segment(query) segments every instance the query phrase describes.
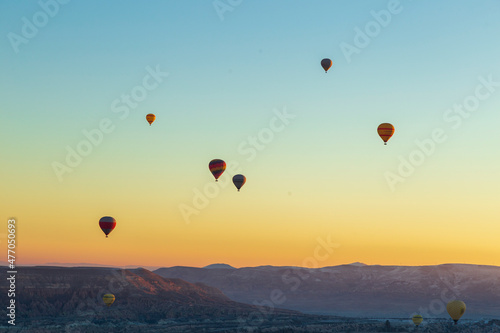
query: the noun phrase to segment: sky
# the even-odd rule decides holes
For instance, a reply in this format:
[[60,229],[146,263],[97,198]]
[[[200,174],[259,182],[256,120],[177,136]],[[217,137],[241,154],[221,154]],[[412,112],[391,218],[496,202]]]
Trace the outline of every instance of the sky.
[[[498,196],[500,185],[498,145],[500,138],[500,46],[498,42],[500,1],[489,0],[463,2],[422,0],[360,1],[269,1],[261,0],[169,1],[0,1],[0,153],[0,198],[0,242],[6,245],[7,219],[16,218],[16,264],[71,263],[159,266],[202,266],[221,262],[237,267],[265,265],[322,267],[356,262],[385,265],[430,265],[449,263],[500,265]],[[217,184],[207,166],[211,159],[224,159],[229,166]],[[385,146],[376,132],[379,123],[393,123],[396,132]],[[97,224],[102,216],[113,216],[118,224],[107,239]],[[248,179],[239,193],[230,180],[239,172]],[[329,57],[334,63],[326,75],[319,62]],[[151,112],[157,119],[150,127],[144,117]]]

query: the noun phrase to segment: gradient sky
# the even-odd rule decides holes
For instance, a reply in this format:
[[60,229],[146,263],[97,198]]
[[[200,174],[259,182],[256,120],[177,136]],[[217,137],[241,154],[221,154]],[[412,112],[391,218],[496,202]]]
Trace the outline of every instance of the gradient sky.
[[[5,222],[0,232],[5,232],[8,217],[17,218],[17,263],[80,262],[114,265],[202,266],[221,261],[237,267],[263,265],[330,266],[358,261],[370,264],[424,265],[457,262],[500,265],[499,164],[500,84],[478,89],[489,94],[467,118],[451,121],[444,118],[457,103],[472,102],[481,78],[500,83],[500,1],[399,1],[398,12],[350,57],[346,57],[340,45],[356,46],[356,28],[377,27],[372,13],[387,9],[392,1],[233,1],[234,7],[226,1],[73,1],[58,6],[57,12],[44,23],[41,5],[35,1],[0,1],[0,89],[3,93],[0,99],[0,218]],[[193,205],[196,190],[214,189],[214,181],[207,164],[213,157],[236,162],[248,181],[238,194],[227,170],[215,196],[187,222],[179,208]],[[86,139],[82,131],[96,129],[104,118],[114,127],[82,162],[59,180],[53,168],[54,162],[65,164],[68,146],[74,149]],[[387,172],[397,175],[401,160],[420,154],[414,140],[428,140],[435,129],[441,129],[446,137],[412,174],[392,189],[385,178]],[[141,85],[149,70],[157,67],[169,75],[125,116],[115,110],[122,97]],[[253,155],[248,140],[269,128],[277,110],[295,116]],[[23,38],[24,23],[35,18],[44,25],[15,48],[11,41],[14,34]],[[378,124],[390,121],[397,130],[386,147],[376,133]],[[106,240],[97,223],[105,215],[116,217],[117,227]],[[320,241],[329,239],[338,246],[327,255],[317,251]],[[334,65],[326,75],[318,63],[327,56]],[[213,3],[230,6],[221,19]],[[150,128],[144,116],[152,111],[158,117]]]

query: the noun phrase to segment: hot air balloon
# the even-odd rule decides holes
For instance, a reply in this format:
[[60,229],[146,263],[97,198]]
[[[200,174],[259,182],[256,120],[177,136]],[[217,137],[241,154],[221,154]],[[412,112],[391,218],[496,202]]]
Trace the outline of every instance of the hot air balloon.
[[332,60],[331,60],[327,58],[323,59],[322,58],[321,65],[325,71],[326,74],[327,72],[331,67],[332,65]]
[[151,124],[155,121],[156,117],[155,115],[150,113],[151,114],[146,115],[146,119],[150,125],[151,127]]
[[99,225],[103,232],[105,233],[106,237],[107,238],[110,232],[114,229],[116,225],[116,221],[113,217],[105,216],[106,217],[102,217],[99,221]]
[[456,326],[458,321],[464,313],[466,309],[466,304],[462,301],[457,300],[453,300],[448,303],[446,309],[447,307],[447,311],[452,319],[454,320]]
[[209,165],[209,169],[217,181],[218,179],[226,169],[226,164],[223,160],[217,159],[213,159],[215,160],[210,161]]
[[246,177],[240,174],[238,174],[233,177],[233,182],[239,192],[241,188],[245,183],[246,181]]
[[115,299],[115,296],[112,294],[106,294],[103,296],[103,300],[105,304],[109,307],[110,306],[114,303]]
[[384,142],[384,145],[386,145],[388,140],[391,138],[394,133],[395,130],[393,125],[388,123],[382,123],[382,124],[378,126],[377,132]]
[[420,315],[414,315],[412,318],[413,323],[418,327],[421,323],[423,321],[423,317]]

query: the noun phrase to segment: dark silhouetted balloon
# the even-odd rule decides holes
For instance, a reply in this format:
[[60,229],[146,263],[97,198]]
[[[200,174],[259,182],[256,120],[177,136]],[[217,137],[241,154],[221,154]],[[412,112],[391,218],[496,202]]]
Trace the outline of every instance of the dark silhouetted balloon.
[[326,58],[321,61],[321,65],[325,71],[326,74],[327,72],[331,67],[332,65],[332,60],[331,60],[327,58]]
[[106,237],[107,238],[110,232],[114,229],[116,225],[116,221],[113,217],[105,216],[106,217],[102,217],[99,221],[99,225],[103,232],[105,233]]
[[240,174],[238,174],[233,177],[233,182],[239,192],[241,188],[245,183],[246,181],[246,177]]

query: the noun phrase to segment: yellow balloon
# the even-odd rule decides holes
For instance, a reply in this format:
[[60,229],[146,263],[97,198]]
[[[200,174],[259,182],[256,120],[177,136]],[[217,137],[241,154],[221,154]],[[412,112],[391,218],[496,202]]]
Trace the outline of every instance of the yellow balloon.
[[103,300],[105,304],[109,307],[110,306],[114,303],[115,299],[115,296],[112,294],[106,294],[103,296]]
[[456,325],[458,321],[464,313],[466,309],[466,305],[463,301],[456,300],[449,302],[447,305],[447,311],[452,319],[454,320],[454,321]]
[[419,324],[423,321],[423,317],[420,315],[414,315],[412,318],[413,323],[417,326],[419,326]]

